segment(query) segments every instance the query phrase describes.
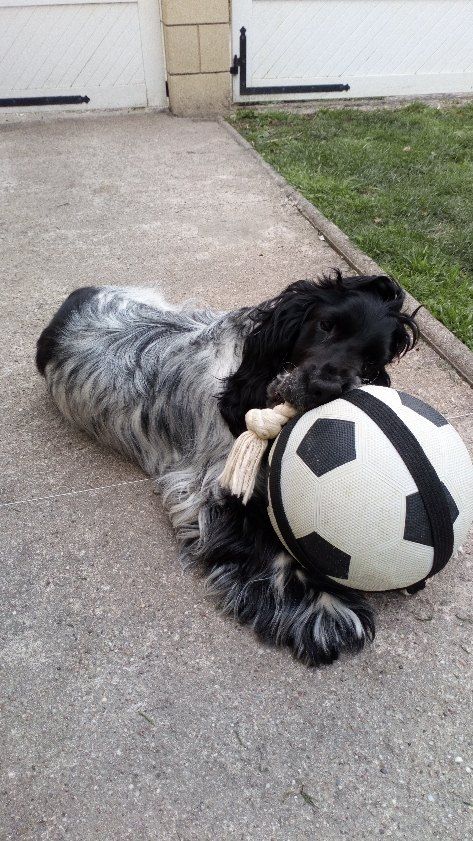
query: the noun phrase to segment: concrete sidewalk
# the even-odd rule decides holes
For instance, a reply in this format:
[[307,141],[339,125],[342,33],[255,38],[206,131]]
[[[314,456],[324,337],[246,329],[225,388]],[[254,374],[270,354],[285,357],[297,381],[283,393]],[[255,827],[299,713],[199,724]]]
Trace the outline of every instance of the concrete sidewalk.
[[[150,482],[135,468],[67,426],[54,410],[32,365],[37,335],[65,295],[78,285],[110,283],[159,286],[175,301],[191,296],[225,308],[260,301],[296,278],[311,276],[341,263],[258,164],[217,124],[149,114],[76,118],[0,125],[0,188],[3,192],[1,316],[3,341],[1,475],[1,666],[3,810],[0,833],[6,839],[93,841],[178,841],[244,839],[267,841],[366,839],[382,835],[402,839],[466,839],[471,819],[471,630],[472,560],[467,551],[414,598],[376,595],[378,638],[363,654],[315,672],[295,663],[287,652],[264,649],[249,632],[220,617],[205,598],[202,583],[180,570],[172,533]],[[424,344],[395,370],[395,384],[435,404],[473,447],[471,391],[453,370]]]

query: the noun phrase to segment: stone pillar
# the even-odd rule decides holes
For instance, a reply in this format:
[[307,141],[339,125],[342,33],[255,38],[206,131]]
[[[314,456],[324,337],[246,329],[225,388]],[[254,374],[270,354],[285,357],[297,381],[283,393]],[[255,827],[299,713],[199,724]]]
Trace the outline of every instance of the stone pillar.
[[231,61],[230,26],[230,0],[162,0],[162,14],[170,108],[177,115],[200,115],[221,113],[228,109],[231,101],[231,76],[229,72]]

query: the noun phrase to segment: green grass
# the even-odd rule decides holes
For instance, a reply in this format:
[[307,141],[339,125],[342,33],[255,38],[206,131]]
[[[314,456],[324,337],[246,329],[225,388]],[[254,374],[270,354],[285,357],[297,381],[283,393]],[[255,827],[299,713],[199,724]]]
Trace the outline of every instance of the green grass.
[[349,235],[352,240],[391,274],[469,347],[473,349],[473,105],[438,109],[416,103],[394,111],[322,110],[310,115],[241,110],[231,119],[232,123],[276,169],[307,198]]

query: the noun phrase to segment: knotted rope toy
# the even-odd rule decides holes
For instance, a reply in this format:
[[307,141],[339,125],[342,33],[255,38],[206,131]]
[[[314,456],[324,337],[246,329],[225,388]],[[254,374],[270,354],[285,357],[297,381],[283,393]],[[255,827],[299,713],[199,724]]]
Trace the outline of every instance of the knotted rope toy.
[[242,433],[235,441],[227,459],[224,469],[219,477],[220,486],[230,491],[234,495],[242,498],[243,505],[247,503],[253,493],[258,472],[269,441],[277,438],[283,427],[288,421],[296,415],[296,410],[287,401],[273,408],[257,409],[250,409],[245,416],[247,431]]

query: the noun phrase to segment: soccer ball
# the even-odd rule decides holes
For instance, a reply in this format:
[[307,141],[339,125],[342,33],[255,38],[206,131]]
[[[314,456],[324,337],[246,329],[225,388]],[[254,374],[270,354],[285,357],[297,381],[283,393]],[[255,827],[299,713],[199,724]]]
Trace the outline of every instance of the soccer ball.
[[440,571],[465,539],[473,517],[473,466],[465,446],[457,432],[436,410],[413,396],[386,387],[365,386],[348,392],[341,398],[310,411],[288,423],[275,441],[269,457],[268,508],[272,525],[289,552],[305,567],[323,574],[343,585],[362,590],[379,591],[409,587]]

